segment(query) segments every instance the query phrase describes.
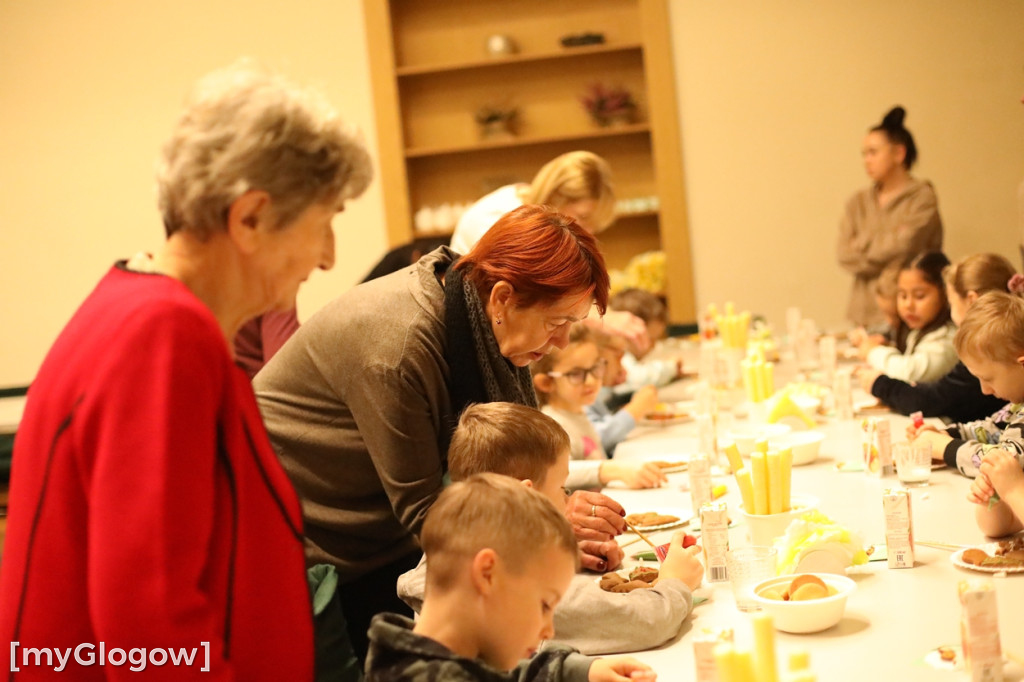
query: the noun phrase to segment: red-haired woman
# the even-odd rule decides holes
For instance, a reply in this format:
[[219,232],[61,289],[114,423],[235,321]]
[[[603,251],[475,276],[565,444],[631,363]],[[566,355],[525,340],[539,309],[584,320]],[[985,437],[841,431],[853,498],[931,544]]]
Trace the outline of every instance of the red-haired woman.
[[[254,386],[271,440],[303,500],[308,561],[332,563],[339,571],[341,601],[356,652],[365,656],[366,632],[371,616],[382,611],[407,612],[394,587],[399,574],[416,566],[420,553],[415,539],[428,509],[441,490],[448,444],[460,411],[471,403],[502,401],[537,406],[528,364],[552,350],[567,345],[570,324],[587,316],[593,304],[604,312],[610,283],[596,240],[571,218],[546,207],[526,205],[508,213],[461,259],[444,246],[399,272],[357,286],[323,308],[304,324],[255,379]],[[605,541],[580,547],[595,549],[588,566],[617,565],[622,555],[612,537],[623,530],[620,505],[597,493],[585,493],[569,507],[587,510],[580,538]]]

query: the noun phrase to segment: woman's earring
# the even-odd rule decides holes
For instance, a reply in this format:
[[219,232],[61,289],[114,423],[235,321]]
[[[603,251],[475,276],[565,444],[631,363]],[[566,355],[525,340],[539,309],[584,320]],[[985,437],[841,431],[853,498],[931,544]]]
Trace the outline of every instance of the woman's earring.
[[502,323],[500,316],[495,318],[495,324],[497,325],[501,325]]

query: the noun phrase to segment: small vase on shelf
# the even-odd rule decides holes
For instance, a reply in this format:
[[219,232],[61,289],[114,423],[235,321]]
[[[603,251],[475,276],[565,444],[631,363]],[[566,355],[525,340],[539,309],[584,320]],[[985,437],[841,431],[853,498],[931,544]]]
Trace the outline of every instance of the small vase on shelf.
[[591,86],[585,94],[580,99],[581,103],[594,122],[601,127],[619,126],[632,124],[636,119],[637,105],[631,94],[627,89],[619,87],[607,87],[598,83]]
[[515,127],[518,111],[514,108],[507,108],[484,106],[476,112],[475,117],[481,139],[490,140],[506,139],[515,137]]

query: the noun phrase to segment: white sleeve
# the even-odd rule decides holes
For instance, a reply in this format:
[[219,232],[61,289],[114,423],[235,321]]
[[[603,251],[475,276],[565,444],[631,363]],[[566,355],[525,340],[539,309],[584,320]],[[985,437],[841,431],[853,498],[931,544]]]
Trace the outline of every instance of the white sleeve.
[[917,343],[911,352],[902,355],[895,347],[880,346],[869,351],[867,358],[868,363],[891,378],[909,382],[936,381],[950,371],[957,362],[956,352],[953,346],[950,328],[946,327],[929,333]]

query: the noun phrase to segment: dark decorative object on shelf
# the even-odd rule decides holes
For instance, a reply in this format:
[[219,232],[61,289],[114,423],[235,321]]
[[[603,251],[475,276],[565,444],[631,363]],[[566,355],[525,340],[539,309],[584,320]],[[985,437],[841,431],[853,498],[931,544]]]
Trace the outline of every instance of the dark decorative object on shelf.
[[580,99],[581,103],[594,121],[601,126],[606,126],[631,123],[635,120],[637,105],[631,93],[627,89],[620,87],[608,87],[599,83],[594,83]]
[[475,112],[475,119],[479,127],[481,138],[511,137],[516,135],[515,126],[518,115],[518,109],[512,107],[485,105]]
[[600,33],[586,32],[588,33],[565,35],[560,40],[563,47],[577,47],[582,46],[603,44],[605,40],[604,34]]

